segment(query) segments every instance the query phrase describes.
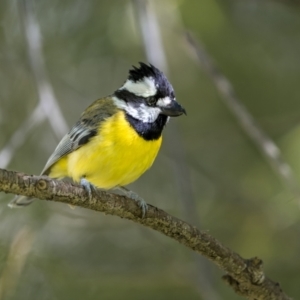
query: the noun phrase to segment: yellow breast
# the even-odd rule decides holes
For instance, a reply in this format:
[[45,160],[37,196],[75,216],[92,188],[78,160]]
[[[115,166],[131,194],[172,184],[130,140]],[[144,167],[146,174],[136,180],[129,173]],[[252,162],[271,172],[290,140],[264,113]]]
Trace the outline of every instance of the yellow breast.
[[109,189],[118,186],[126,185],[134,181],[138,178],[152,165],[161,145],[162,137],[156,140],[151,141],[147,141],[140,137],[134,129],[130,125],[125,118],[124,112],[120,111],[101,124],[97,135],[88,141],[89,142],[68,155],[63,159],[53,166],[53,170],[59,171],[59,166],[67,167],[67,172],[69,177],[78,182],[83,177],[96,186],[100,188]]

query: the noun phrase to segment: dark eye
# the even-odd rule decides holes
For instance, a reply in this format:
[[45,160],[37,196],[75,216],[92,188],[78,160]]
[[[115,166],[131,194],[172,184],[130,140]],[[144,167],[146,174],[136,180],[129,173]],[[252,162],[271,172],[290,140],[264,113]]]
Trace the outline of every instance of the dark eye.
[[157,101],[156,100],[154,97],[149,97],[147,101],[147,103],[148,105],[153,107],[154,106],[155,106]]

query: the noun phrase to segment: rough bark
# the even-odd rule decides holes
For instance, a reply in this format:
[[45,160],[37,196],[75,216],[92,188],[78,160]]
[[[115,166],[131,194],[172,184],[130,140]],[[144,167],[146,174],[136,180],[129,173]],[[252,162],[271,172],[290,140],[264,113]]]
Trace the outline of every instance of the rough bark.
[[158,231],[206,257],[227,274],[222,279],[233,288],[235,292],[249,299],[262,300],[286,300],[290,299],[282,290],[279,284],[266,277],[262,267],[263,263],[260,259],[256,257],[249,259],[245,259],[227,247],[223,245],[216,239],[206,232],[198,229],[184,221],[172,216],[160,209],[148,204],[148,210],[144,218],[142,218],[142,212],[136,202],[126,197],[102,191],[95,191],[90,199],[85,190],[80,186],[65,182],[51,179],[45,176],[32,176],[20,173],[0,169],[0,191],[7,193],[18,194],[41,199],[65,203],[86,208],[127,219]]

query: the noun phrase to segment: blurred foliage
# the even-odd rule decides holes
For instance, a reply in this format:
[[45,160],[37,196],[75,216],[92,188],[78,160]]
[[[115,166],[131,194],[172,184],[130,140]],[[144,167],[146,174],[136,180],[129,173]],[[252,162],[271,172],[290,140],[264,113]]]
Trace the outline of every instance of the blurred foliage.
[[[189,217],[184,214],[178,191],[173,169],[176,159],[171,151],[174,137],[169,135],[171,126],[176,126],[178,137],[186,152],[186,163],[190,172],[192,191],[195,196],[198,216],[202,228],[245,257],[258,256],[264,260],[266,273],[273,279],[279,281],[286,292],[295,299],[299,298],[300,264],[298,257],[300,249],[300,201],[285,186],[225,106],[212,83],[191,54],[183,35],[185,29],[191,30],[203,43],[222,71],[231,82],[243,104],[265,131],[281,148],[285,157],[300,181],[300,112],[299,89],[300,67],[300,13],[298,5],[292,5],[293,1],[239,0],[168,0],[164,1],[152,0],[161,27],[163,40],[170,70],[168,75],[176,91],[178,100],[187,110],[188,116],[171,121],[165,131],[164,144],[153,168],[130,187],[149,202],[189,221]],[[202,299],[195,278],[201,271],[205,276],[207,269],[197,270],[190,251],[165,237],[127,221],[78,208],[72,210],[60,204],[38,201],[25,210],[9,210],[6,205],[11,195],[1,195],[2,201],[0,224],[0,288],[10,264],[11,245],[20,231],[26,226],[34,237],[24,265],[15,275],[10,277],[15,287],[6,297],[0,294],[1,299],[104,299]],[[95,99],[111,93],[123,83],[132,64],[146,60],[133,1],[38,0],[34,2],[34,10],[43,34],[43,51],[50,80],[65,118],[71,127],[84,108]],[[0,4],[0,149],[4,147],[12,134],[30,114],[39,100],[28,60],[26,44],[16,1],[2,0]],[[47,122],[32,130],[25,143],[15,154],[8,168],[37,175],[58,142]],[[218,278],[223,274],[212,265],[213,288],[224,299],[241,299]],[[16,250],[15,259],[24,254],[21,246]]]

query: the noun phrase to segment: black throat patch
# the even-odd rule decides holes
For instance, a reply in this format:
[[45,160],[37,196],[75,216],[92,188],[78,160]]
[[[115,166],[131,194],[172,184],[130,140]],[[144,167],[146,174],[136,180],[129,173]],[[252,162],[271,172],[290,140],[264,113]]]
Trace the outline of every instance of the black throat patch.
[[167,121],[167,116],[163,115],[159,115],[155,121],[151,123],[145,123],[141,121],[134,118],[130,115],[125,112],[125,115],[126,119],[130,124],[142,138],[148,141],[152,140],[156,140],[160,138],[161,137],[162,131]]

